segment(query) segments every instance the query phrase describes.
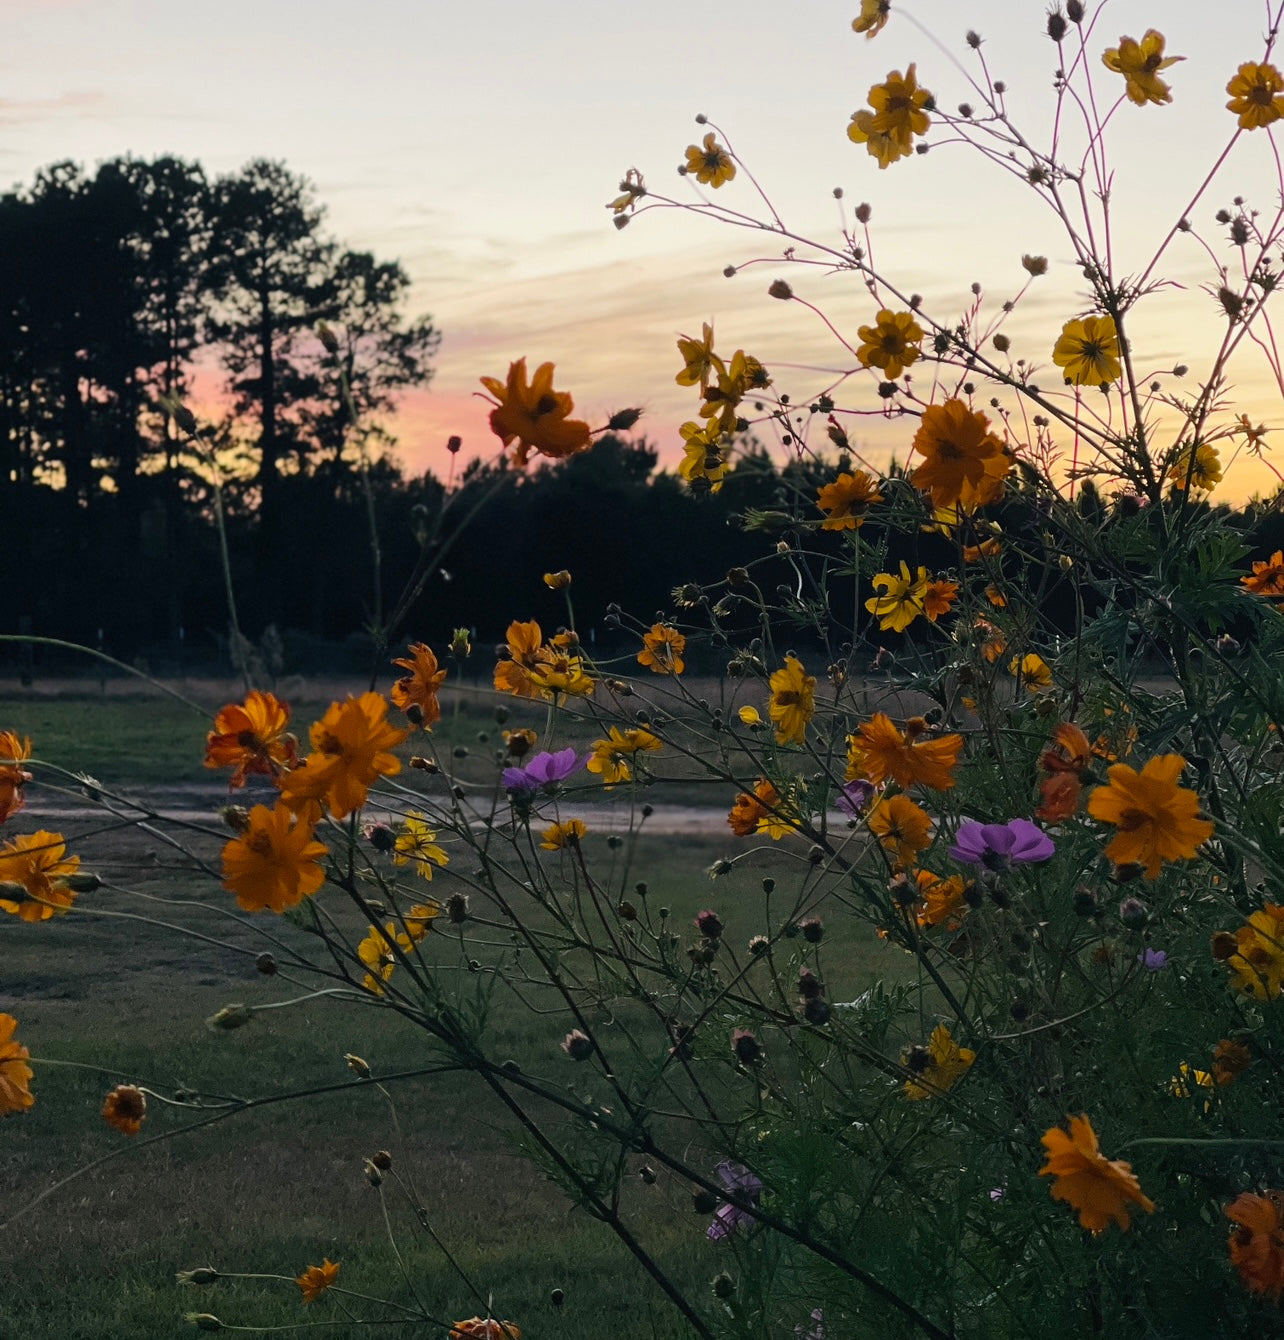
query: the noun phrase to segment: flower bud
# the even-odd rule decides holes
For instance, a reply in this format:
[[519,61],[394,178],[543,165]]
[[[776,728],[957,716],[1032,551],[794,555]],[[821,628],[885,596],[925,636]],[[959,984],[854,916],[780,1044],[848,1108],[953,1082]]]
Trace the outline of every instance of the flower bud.
[[754,936],[749,940],[747,948],[749,953],[754,956],[760,956],[767,953],[770,949],[770,942],[767,936],[759,934]]
[[345,1053],[343,1058],[349,1069],[361,1079],[371,1079],[371,1069],[366,1061],[358,1055],[351,1053]]
[[777,279],[771,283],[768,289],[769,296],[781,300],[788,300],[792,299],[794,295],[791,286],[784,280]]
[[74,893],[91,893],[102,887],[102,880],[97,874],[90,872],[78,872],[61,878],[58,882]]
[[704,909],[695,917],[695,925],[702,935],[709,939],[717,939],[721,937],[724,927],[722,921],[713,909]]
[[446,907],[449,921],[453,924],[462,924],[467,920],[469,913],[469,900],[467,895],[458,892],[451,895],[446,902]]
[[745,1066],[752,1066],[758,1064],[763,1058],[763,1048],[752,1031],[745,1029],[739,1028],[733,1031],[731,1042],[731,1048],[738,1062]]
[[332,355],[338,355],[340,346],[337,337],[328,323],[323,320],[316,323],[315,332],[318,338],[327,352]]
[[579,1028],[569,1031],[560,1045],[563,1051],[574,1061],[581,1062],[590,1058],[595,1050],[591,1039]]
[[206,1020],[206,1026],[212,1031],[233,1031],[249,1023],[253,1014],[253,1008],[244,1004],[233,1004],[223,1008]]
[[614,432],[625,432],[633,428],[642,416],[644,410],[635,407],[617,411],[608,419],[607,428]]
[[650,1165],[643,1165],[639,1170],[639,1178],[647,1185],[655,1185],[658,1179],[656,1172]]
[[555,1308],[560,1308],[563,1304],[565,1300],[565,1293],[563,1289],[559,1288],[555,1288],[550,1291],[549,1298],[551,1305]]
[[711,1214],[718,1206],[718,1197],[711,1191],[702,1188],[695,1191],[692,1196],[692,1205],[695,1212],[702,1215]]
[[382,1185],[383,1177],[382,1171],[375,1164],[372,1160],[368,1159],[364,1161],[363,1169],[365,1177],[367,1181],[372,1187],[377,1188]]
[[205,1285],[214,1283],[220,1278],[217,1270],[211,1267],[201,1267],[188,1271],[179,1271],[176,1277],[177,1283],[181,1285]]
[[1023,267],[1031,277],[1038,277],[1047,273],[1048,263],[1046,256],[1022,255],[1021,262]]
[[803,919],[799,924],[802,935],[805,941],[814,944],[820,943],[824,936],[824,926],[820,917],[812,916]]
[[244,806],[236,805],[225,805],[218,811],[220,819],[228,829],[237,834],[243,834],[249,831],[249,812]]
[[392,1166],[393,1159],[391,1153],[386,1150],[379,1150],[371,1157],[370,1161],[377,1170],[384,1171],[388,1171]]
[[256,970],[261,974],[267,976],[275,975],[278,970],[275,958],[271,953],[265,951],[256,956],[255,962]]
[[187,1313],[183,1320],[193,1325],[199,1330],[209,1332],[217,1332],[223,1330],[223,1325],[216,1315],[205,1313]]
[[362,834],[370,844],[378,851],[384,853],[390,853],[395,849],[396,841],[396,836],[392,828],[384,823],[372,823],[365,826]]
[[725,1300],[731,1298],[735,1292],[735,1282],[729,1274],[722,1272],[713,1279],[711,1287],[715,1297]]
[[994,348],[1001,353],[1005,353],[1009,351],[1010,347],[1010,340],[1008,336],[1000,332],[995,334],[992,341]]
[[563,569],[556,572],[546,572],[543,576],[544,584],[552,590],[564,590],[572,584],[572,576],[568,570]]

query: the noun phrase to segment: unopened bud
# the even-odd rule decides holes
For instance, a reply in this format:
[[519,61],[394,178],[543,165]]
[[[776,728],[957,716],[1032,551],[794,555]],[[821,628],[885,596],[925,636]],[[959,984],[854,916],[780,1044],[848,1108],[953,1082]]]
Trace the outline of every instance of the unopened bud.
[[384,1171],[388,1171],[392,1166],[393,1161],[391,1153],[386,1150],[379,1150],[371,1157],[370,1161],[377,1170]]
[[332,328],[324,321],[318,321],[315,330],[318,338],[327,352],[334,356],[339,353],[339,342]]
[[595,1050],[591,1039],[581,1029],[573,1029],[564,1038],[560,1045],[563,1051],[574,1061],[581,1062],[590,1058]]
[[278,968],[274,956],[269,952],[262,952],[256,958],[255,963],[257,971],[261,974],[267,976],[276,975]]
[[792,299],[794,295],[791,286],[784,280],[777,279],[771,283],[768,289],[769,296],[781,300],[788,300]]
[[372,1160],[368,1159],[364,1161],[364,1174],[368,1183],[375,1188],[381,1186],[383,1179],[383,1175],[380,1169],[376,1166]]
[[238,805],[226,805],[219,810],[219,817],[228,829],[237,834],[243,834],[250,829],[249,812],[245,807]]
[[179,1271],[176,1277],[177,1283],[181,1285],[207,1285],[215,1282],[220,1278],[217,1270],[211,1267],[200,1267],[189,1271]]
[[371,1075],[371,1070],[367,1062],[361,1057],[352,1053],[345,1053],[343,1058],[349,1069],[361,1079],[369,1079]]
[[193,1325],[199,1330],[209,1332],[215,1332],[223,1330],[223,1325],[217,1316],[207,1313],[187,1313],[184,1318],[186,1322]]
[[206,1019],[206,1026],[212,1031],[233,1031],[249,1023],[253,1014],[253,1008],[244,1004],[234,1004],[225,1007]]
[[556,572],[546,572],[543,576],[544,583],[549,589],[557,591],[567,589],[572,583],[572,576],[568,570],[563,569]]
[[78,872],[61,878],[57,881],[71,891],[78,894],[85,893],[91,893],[102,887],[102,880],[97,874],[90,872]]
[[643,412],[642,408],[629,408],[615,412],[608,420],[607,427],[610,431],[625,432],[633,428],[642,416]]

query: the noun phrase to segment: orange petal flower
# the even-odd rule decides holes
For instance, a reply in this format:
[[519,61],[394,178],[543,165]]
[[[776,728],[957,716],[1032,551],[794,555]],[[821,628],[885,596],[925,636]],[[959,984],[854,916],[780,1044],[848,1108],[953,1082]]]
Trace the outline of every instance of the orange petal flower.
[[903,794],[880,799],[870,812],[867,820],[868,830],[879,839],[884,848],[895,854],[897,865],[906,866],[913,864],[916,854],[930,844],[931,818],[928,813]]
[[859,529],[863,523],[865,511],[873,504],[883,501],[877,482],[863,470],[840,473],[834,482],[819,487],[816,503],[818,510],[827,515],[821,525],[821,530],[836,530]]
[[1107,1160],[1101,1152],[1096,1134],[1087,1115],[1069,1118],[1069,1135],[1059,1127],[1050,1128],[1041,1139],[1048,1152],[1048,1160],[1039,1175],[1055,1177],[1051,1192],[1054,1199],[1065,1201],[1078,1210],[1080,1225],[1094,1233],[1102,1232],[1112,1220],[1124,1231],[1130,1227],[1130,1205],[1137,1205],[1150,1214],[1156,1207],[1141,1191],[1138,1181],[1127,1162]]
[[1062,723],[1054,730],[1053,747],[1045,751],[1040,760],[1040,766],[1052,775],[1040,782],[1041,803],[1035,812],[1036,817],[1048,822],[1056,822],[1069,817],[1077,812],[1084,778],[1088,773],[1092,757],[1091,746],[1081,729],[1072,723]]
[[394,682],[391,692],[392,702],[404,712],[415,706],[421,714],[417,723],[429,728],[442,717],[437,693],[448,673],[440,668],[436,656],[426,644],[414,643],[409,646],[410,657],[394,659],[393,664],[411,672]]
[[686,646],[686,637],[677,629],[661,623],[655,623],[643,636],[644,650],[638,654],[637,661],[657,674],[682,674],[685,668],[683,657]]
[[0,760],[8,760],[0,764],[0,824],[19,811],[25,802],[23,787],[26,782],[31,780],[31,775],[19,765],[31,755],[31,743],[29,738],[19,738],[14,732],[0,730]]
[[0,909],[31,922],[46,920],[66,913],[75,900],[75,893],[66,880],[78,870],[80,862],[77,856],[66,857],[65,841],[61,834],[41,830],[33,834],[18,836],[0,848],[0,885],[8,884],[15,887],[0,890]]
[[137,1135],[145,1118],[147,1105],[144,1092],[133,1085],[118,1085],[107,1094],[102,1106],[101,1113],[105,1121],[121,1133],[131,1136]]
[[512,459],[516,466],[525,467],[531,450],[554,459],[564,458],[588,449],[591,444],[591,431],[587,423],[569,418],[574,406],[571,395],[553,391],[554,363],[541,363],[528,385],[525,357],[510,364],[506,383],[490,377],[481,378],[482,383],[497,399],[490,415],[490,426],[507,448],[515,439],[519,443]]
[[736,836],[749,836],[757,832],[762,821],[769,818],[780,805],[781,799],[775,787],[770,781],[761,778],[756,781],[753,794],[739,792],[726,821]]
[[22,1111],[31,1107],[35,1100],[28,1087],[34,1072],[27,1063],[30,1052],[13,1038],[17,1025],[16,1018],[6,1013],[0,1013],[0,1116]]
[[321,721],[312,725],[310,736],[314,752],[297,768],[280,778],[282,801],[296,812],[312,805],[324,805],[337,820],[364,806],[370,785],[379,777],[398,774],[402,763],[388,751],[405,740],[407,733],[386,723],[387,701],[375,691],[332,704]]
[[1105,854],[1118,865],[1137,863],[1145,866],[1147,879],[1157,879],[1163,862],[1195,858],[1199,846],[1213,834],[1214,823],[1199,816],[1199,796],[1176,783],[1187,762],[1180,755],[1168,754],[1149,759],[1140,773],[1127,764],[1114,764],[1108,771],[1109,785],[1094,789],[1088,801],[1088,813],[1093,817],[1115,825],[1120,831],[1107,847]]
[[1268,1191],[1263,1194],[1243,1193],[1225,1209],[1226,1217],[1239,1226],[1231,1235],[1228,1245],[1231,1262],[1249,1292],[1263,1295],[1278,1303],[1284,1290],[1284,1194],[1279,1191]]
[[261,804],[251,808],[245,832],[225,845],[222,855],[223,887],[235,894],[239,906],[248,911],[270,910],[280,913],[317,891],[324,881],[324,871],[317,862],[326,854],[326,847],[313,840],[313,823],[291,813],[285,804],[279,802],[271,811]]
[[541,691],[532,678],[532,671],[548,664],[552,659],[552,651],[543,645],[542,631],[539,624],[533,620],[527,622],[513,621],[506,630],[507,657],[498,661],[494,673],[494,688],[519,697],[535,698],[541,696]]
[[482,1340],[521,1340],[522,1333],[519,1327],[509,1321],[500,1321],[488,1318],[484,1319],[476,1316],[470,1319],[455,1322],[447,1340],[471,1340],[476,1337]]
[[911,477],[915,487],[930,492],[933,506],[938,510],[952,508],[968,513],[1001,498],[1012,459],[1005,444],[989,430],[989,420],[985,415],[974,411],[962,400],[952,399],[941,405],[927,406],[912,445],[923,459]]
[[1252,1062],[1252,1054],[1248,1048],[1241,1043],[1228,1039],[1221,1039],[1213,1049],[1213,1074],[1217,1084],[1223,1086],[1230,1083],[1247,1069]]
[[302,1300],[305,1305],[314,1301],[333,1284],[340,1270],[340,1263],[333,1263],[327,1257],[320,1266],[311,1265],[294,1281],[302,1291]]
[[290,717],[290,708],[271,693],[254,690],[248,693],[243,703],[226,705],[217,713],[213,731],[208,734],[204,766],[213,769],[228,766],[235,768],[228,789],[243,787],[249,774],[277,776],[296,762],[297,744],[294,736],[286,731]]
[[925,725],[919,718],[912,719],[903,735],[886,714],[876,713],[849,738],[846,780],[864,778],[879,785],[890,778],[903,788],[921,784],[939,790],[949,790],[956,784],[952,774],[964,743],[963,736],[956,734],[925,740],[917,739]]
[[931,929],[948,921],[956,922],[966,916],[970,908],[966,900],[967,882],[961,874],[944,878],[926,870],[919,870],[915,876],[922,899],[915,909],[915,920],[920,929]]
[[1253,561],[1253,574],[1240,578],[1241,584],[1249,591],[1255,594],[1275,597],[1284,596],[1284,551],[1278,550],[1273,553],[1268,561]]

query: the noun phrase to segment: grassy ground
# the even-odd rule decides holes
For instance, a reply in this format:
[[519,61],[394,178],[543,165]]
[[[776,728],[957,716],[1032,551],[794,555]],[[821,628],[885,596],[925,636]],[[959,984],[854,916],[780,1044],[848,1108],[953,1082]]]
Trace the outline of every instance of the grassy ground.
[[[38,1340],[120,1340],[190,1334],[183,1311],[213,1311],[229,1324],[281,1325],[344,1319],[333,1296],[302,1312],[294,1284],[245,1280],[201,1290],[176,1287],[174,1272],[200,1265],[292,1276],[326,1256],[344,1263],[340,1283],[359,1292],[405,1301],[412,1290],[447,1320],[485,1311],[416,1224],[391,1177],[383,1188],[405,1270],[390,1251],[380,1198],[363,1177],[363,1159],[384,1147],[416,1185],[433,1226],[502,1314],[520,1322],[529,1337],[555,1335],[566,1340],[680,1335],[651,1285],[607,1230],[567,1204],[516,1149],[516,1134],[472,1077],[447,1074],[390,1085],[396,1116],[374,1086],[354,1080],[341,1057],[355,1051],[384,1076],[432,1063],[422,1034],[387,1011],[319,1000],[258,1015],[238,1032],[211,1033],[201,1021],[229,1002],[262,1004],[298,993],[285,982],[257,975],[243,949],[259,949],[258,928],[301,943],[301,933],[279,918],[257,918],[249,930],[227,916],[232,900],[211,880],[183,871],[153,840],[132,836],[83,839],[86,864],[134,895],[106,889],[81,899],[87,909],[150,914],[225,942],[218,947],[147,922],[77,914],[36,926],[0,917],[0,1008],[19,1017],[21,1040],[44,1062],[37,1069],[35,1109],[5,1122],[0,1147],[0,1221],[79,1166],[126,1149],[46,1198],[0,1234],[0,1333]],[[109,782],[191,783],[206,786],[211,807],[226,793],[198,764],[206,722],[182,706],[148,701],[38,700],[0,700],[0,725],[35,737],[37,755],[91,772]],[[756,929],[763,873],[776,875],[784,898],[804,865],[776,851],[751,860],[711,886],[702,872],[738,846],[715,821],[713,836],[643,838],[632,878],[648,880],[650,906],[667,905],[680,928],[703,906],[715,906],[742,938]],[[149,1145],[129,1141],[103,1125],[97,1111],[107,1087],[125,1080],[239,1096],[279,1095],[312,1085],[341,1085],[336,1093],[267,1107]],[[633,1185],[653,1249],[667,1270],[700,1290],[727,1262],[725,1249],[707,1242],[685,1187]],[[563,1019],[533,1015],[501,988],[489,1022],[493,1046],[541,1073],[558,1073]],[[825,975],[834,1000],[848,999],[900,962],[859,925],[830,913]],[[142,1138],[180,1129],[191,1113],[153,1103]],[[472,739],[486,724],[481,714],[448,720],[442,741]],[[592,834],[585,849],[595,862],[611,858]],[[338,1338],[369,1331],[341,1323],[324,1329]],[[148,896],[186,899],[184,907],[147,903]],[[457,970],[445,936],[441,971]],[[566,1293],[560,1310],[549,1299],[555,1287]],[[450,892],[447,871],[433,892]]]

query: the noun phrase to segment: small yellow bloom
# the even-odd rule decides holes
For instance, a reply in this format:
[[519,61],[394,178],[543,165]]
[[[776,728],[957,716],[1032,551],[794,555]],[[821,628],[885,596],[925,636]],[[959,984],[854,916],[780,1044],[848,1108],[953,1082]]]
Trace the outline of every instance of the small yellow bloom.
[[1067,322],[1052,352],[1053,362],[1064,369],[1065,384],[1107,386],[1121,377],[1120,351],[1116,325],[1112,316],[1102,315]]
[[1225,87],[1231,97],[1226,107],[1236,114],[1241,128],[1249,130],[1265,127],[1284,117],[1284,79],[1273,65],[1266,63],[1259,64],[1250,62],[1240,65],[1237,73]]
[[807,675],[801,663],[791,654],[786,656],[785,666],[773,673],[769,680],[772,694],[769,704],[769,714],[776,727],[776,742],[780,744],[791,743],[800,745],[804,743],[806,728],[815,713],[815,677]]
[[1021,677],[1027,690],[1032,693],[1053,687],[1053,677],[1051,669],[1036,653],[1028,653],[1021,657],[1014,657],[1009,666],[1010,673]]
[[719,145],[713,132],[704,135],[703,146],[690,145],[686,151],[686,171],[700,182],[716,189],[735,178],[736,166],[727,150]]
[[413,862],[417,874],[426,880],[433,879],[433,866],[443,866],[449,863],[449,855],[439,846],[435,845],[436,832],[426,824],[423,814],[411,810],[406,815],[400,830],[395,838],[393,860],[395,865],[402,866]]
[[1189,483],[1192,488],[1210,491],[1220,482],[1223,476],[1219,454],[1216,448],[1206,443],[1201,443],[1195,448],[1193,460],[1189,445],[1183,449],[1168,471],[1168,478],[1176,490],[1184,491]]
[[321,1266],[309,1266],[295,1281],[302,1291],[304,1304],[309,1304],[334,1284],[341,1266],[325,1258]]
[[864,513],[870,506],[883,500],[876,481],[863,470],[857,470],[854,474],[845,472],[838,475],[836,480],[819,488],[817,494],[817,509],[826,514],[821,530],[836,530],[859,529],[863,523]]
[[854,32],[865,34],[868,40],[874,38],[888,22],[891,6],[891,0],[861,0],[861,14],[851,22]]
[[718,361],[713,351],[714,334],[712,324],[703,323],[701,338],[697,340],[681,334],[678,339],[678,351],[684,362],[683,370],[674,378],[677,384],[685,386],[699,386],[702,391],[706,387]]
[[564,822],[552,824],[542,832],[541,849],[552,851],[564,849],[568,847],[578,847],[587,830],[586,825],[580,819],[571,819]]
[[860,326],[858,333],[862,343],[857,349],[857,356],[864,367],[881,369],[887,381],[895,381],[918,357],[924,332],[910,312],[897,313],[884,309],[877,314],[874,326]]
[[567,589],[572,583],[572,574],[567,570],[563,569],[555,572],[547,572],[543,574],[543,582],[550,589],[555,591]]
[[876,591],[881,590],[882,594],[871,597],[865,601],[865,608],[879,619],[880,630],[902,632],[918,617],[924,613],[924,602],[930,578],[926,567],[919,566],[915,575],[911,575],[908,565],[901,560],[899,577],[889,573],[879,573],[872,578],[872,585]]
[[847,132],[852,142],[863,143],[882,169],[901,158],[914,153],[913,136],[926,134],[930,126],[928,110],[933,104],[932,93],[918,85],[915,64],[911,63],[903,76],[899,71],[890,71],[884,84],[872,86],[869,92],[869,107],[853,114]]
[[644,650],[637,655],[638,662],[656,674],[669,675],[681,675],[686,667],[683,657],[686,647],[686,637],[677,629],[661,623],[656,623],[643,636]]
[[1115,72],[1125,76],[1127,97],[1140,107],[1149,102],[1160,104],[1171,102],[1171,93],[1167,84],[1157,76],[1159,72],[1184,59],[1184,57],[1164,57],[1165,37],[1155,29],[1148,29],[1140,42],[1130,37],[1121,37],[1119,47],[1103,52],[1103,65]]
[[938,1024],[932,1034],[927,1048],[915,1048],[902,1057],[902,1063],[915,1072],[916,1078],[904,1081],[903,1092],[907,1100],[918,1101],[933,1098],[953,1088],[975,1061],[975,1053],[972,1049],[960,1047],[945,1024]]
[[738,710],[738,717],[743,724],[751,728],[759,727],[763,724],[761,715],[756,707],[749,705],[745,705]]
[[706,426],[694,422],[685,422],[679,430],[684,442],[684,457],[679,466],[679,474],[694,487],[706,487],[712,492],[719,491],[728,468],[727,458],[722,445],[724,435],[714,422]]
[[593,742],[592,752],[585,765],[588,771],[599,774],[605,784],[612,785],[630,780],[632,772],[627,759],[641,752],[658,752],[662,747],[661,740],[651,732],[642,728],[619,729],[613,726],[608,729],[608,737]]

